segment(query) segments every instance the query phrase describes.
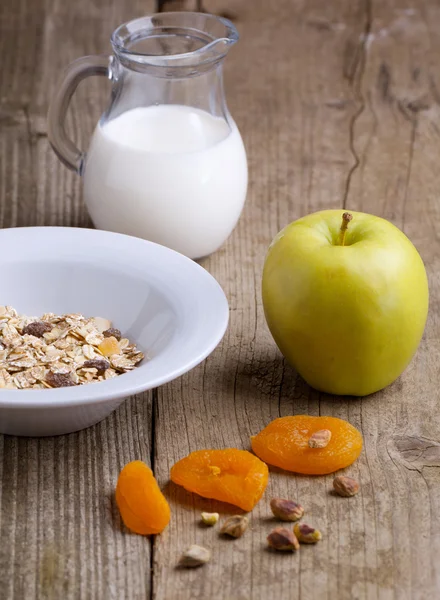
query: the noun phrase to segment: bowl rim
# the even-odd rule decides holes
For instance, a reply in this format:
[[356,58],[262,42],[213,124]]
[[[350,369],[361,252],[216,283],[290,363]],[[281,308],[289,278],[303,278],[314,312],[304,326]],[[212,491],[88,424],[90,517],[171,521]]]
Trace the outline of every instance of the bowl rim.
[[158,387],[175,379],[191,370],[211,354],[223,338],[229,322],[229,306],[225,293],[215,278],[203,267],[191,259],[169,248],[153,242],[123,234],[87,228],[46,226],[42,227],[27,227],[0,229],[0,246],[6,237],[11,235],[26,236],[26,232],[38,235],[43,233],[46,239],[56,231],[56,235],[60,235],[60,230],[70,236],[89,237],[95,240],[99,237],[112,239],[113,243],[120,242],[136,245],[145,252],[154,251],[165,257],[165,260],[176,260],[188,270],[193,272],[195,279],[209,287],[215,301],[204,303],[209,313],[210,305],[220,306],[221,310],[215,313],[215,319],[210,319],[211,330],[200,350],[188,359],[183,360],[181,365],[164,375],[159,375],[145,382],[145,371],[150,361],[146,362],[132,371],[106,381],[63,388],[45,389],[0,390],[0,409],[42,409],[68,407],[105,403],[116,399],[129,397]]

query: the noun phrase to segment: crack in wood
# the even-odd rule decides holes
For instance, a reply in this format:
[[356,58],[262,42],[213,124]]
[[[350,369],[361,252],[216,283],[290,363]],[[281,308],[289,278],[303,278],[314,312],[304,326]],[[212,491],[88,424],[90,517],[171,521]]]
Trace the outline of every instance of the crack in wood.
[[416,138],[416,134],[418,122],[417,118],[417,114],[416,112],[410,120],[412,122],[410,144],[409,155],[406,180],[405,191],[403,202],[402,213],[402,231],[405,231],[406,207],[407,207],[408,193],[412,167],[414,152],[414,146]]
[[366,16],[365,25],[354,63],[352,65],[352,70],[346,75],[349,80],[359,104],[359,108],[352,116],[349,127],[349,142],[350,150],[354,159],[354,163],[350,169],[347,176],[343,200],[343,208],[347,208],[347,203],[350,186],[353,175],[360,165],[360,159],[357,153],[354,142],[354,129],[358,119],[365,109],[365,103],[362,94],[361,87],[365,66],[367,51],[367,41],[371,30],[372,20],[372,11],[371,0],[366,0],[365,5]]
[[[154,474],[155,473],[156,451],[156,432],[157,428],[156,425],[158,418],[158,392],[156,387],[152,392],[151,430],[150,447],[150,467]],[[154,564],[156,557],[156,536],[151,536],[150,541],[150,576],[149,599],[152,600],[154,597],[155,582],[154,577]]]
[[411,100],[409,99],[401,99],[397,101],[397,106],[399,110],[407,120],[413,122],[417,114],[422,111],[430,109],[431,104],[429,96],[426,94],[422,96]]
[[384,102],[388,102],[392,100],[392,97],[390,93],[391,77],[391,73],[389,68],[386,63],[382,62],[379,69],[377,81],[377,86],[381,98]]

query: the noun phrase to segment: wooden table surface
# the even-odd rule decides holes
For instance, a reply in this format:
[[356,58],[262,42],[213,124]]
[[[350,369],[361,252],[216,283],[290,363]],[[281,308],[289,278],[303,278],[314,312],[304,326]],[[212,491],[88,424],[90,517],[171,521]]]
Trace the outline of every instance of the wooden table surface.
[[[420,599],[440,597],[440,366],[440,2],[433,0],[204,0],[205,10],[233,18],[242,38],[225,63],[228,104],[243,134],[249,157],[250,183],[246,209],[235,232],[221,250],[204,262],[204,267],[218,279],[230,301],[230,326],[222,343],[204,363],[185,376],[153,392],[127,400],[114,414],[93,428],[66,436],[42,439],[0,437],[0,596],[2,600],[59,599],[228,599]],[[402,377],[384,391],[363,399],[333,397],[312,391],[281,358],[265,325],[259,285],[265,252],[274,234],[289,222],[311,211],[342,206],[383,216],[402,228],[417,246],[427,266],[431,295],[430,313],[425,335],[415,359]],[[48,102],[62,67],[80,55],[109,52],[109,34],[119,23],[155,10],[154,0],[1,0],[0,11],[0,226],[51,225],[90,226],[82,199],[80,178],[60,164],[48,144],[46,124]],[[272,471],[266,495],[251,514],[251,530],[237,542],[229,542],[198,526],[200,510],[229,511],[219,504],[196,497],[168,482],[171,464],[191,451],[202,448],[249,447],[249,437],[278,416],[302,413],[332,415],[347,419],[364,433],[365,446],[360,459],[347,471],[361,481],[361,493],[349,502],[329,494],[332,476],[313,478]],[[173,519],[165,533],[153,540],[124,531],[112,495],[121,466],[134,458],[150,463],[172,506]],[[273,496],[297,497],[307,509],[308,519],[323,531],[323,542],[292,557],[265,551],[265,538],[271,526],[267,501]],[[91,132],[108,99],[108,84],[97,77],[82,85],[72,105],[68,123],[80,146],[86,149]],[[193,542],[213,548],[213,561],[202,569],[187,572],[174,568],[180,552]],[[195,1],[160,2],[164,9],[192,9]]]

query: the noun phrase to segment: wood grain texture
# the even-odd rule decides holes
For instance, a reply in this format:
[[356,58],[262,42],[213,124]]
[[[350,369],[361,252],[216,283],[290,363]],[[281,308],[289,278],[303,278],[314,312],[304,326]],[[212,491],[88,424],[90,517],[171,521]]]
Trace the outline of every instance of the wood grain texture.
[[[152,426],[152,394],[145,394],[131,399],[102,424],[79,433],[57,438],[29,439],[0,436],[0,596],[2,600],[49,599],[144,599],[150,596],[150,541],[123,531],[113,497],[117,474],[126,462],[135,458],[150,462]],[[0,45],[3,59],[0,71],[0,226],[49,225],[89,226],[90,222],[81,199],[81,182],[79,177],[66,169],[56,158],[47,141],[46,116],[50,95],[63,68],[74,59],[86,54],[109,52],[109,35],[119,23],[154,9],[154,1],[132,1],[108,3],[104,0],[67,3],[57,0],[37,1],[8,0],[0,3]],[[85,148],[92,130],[108,99],[109,83],[94,77],[82,85],[72,103],[68,125],[78,144]]]
[[[436,76],[429,68],[436,50],[431,27],[438,16],[433,3],[409,12],[402,3],[314,2],[243,3],[205,0],[207,10],[233,14],[243,39],[226,64],[226,86],[231,110],[243,134],[249,155],[251,181],[246,211],[228,245],[204,264],[222,283],[231,304],[231,324],[223,345],[199,368],[181,380],[158,390],[155,473],[165,484],[172,462],[196,448],[234,446],[249,448],[249,437],[277,416],[298,413],[327,414],[345,418],[363,431],[366,447],[359,461],[347,471],[362,482],[362,493],[348,502],[330,494],[332,476],[312,479],[273,471],[265,498],[252,513],[252,533],[231,544],[196,526],[200,509],[222,509],[220,505],[193,497],[172,485],[168,488],[175,516],[166,535],[157,540],[154,550],[154,591],[157,598],[172,598],[178,589],[180,598],[400,598],[426,598],[440,589],[435,564],[439,524],[439,474],[433,440],[439,440],[440,426],[435,410],[439,400],[438,379],[439,203],[435,193],[439,178],[434,163],[438,154],[438,106],[427,83]],[[261,268],[269,241],[283,225],[309,211],[343,206],[383,215],[405,230],[418,246],[428,266],[433,301],[426,336],[417,357],[403,377],[383,392],[362,400],[334,398],[311,391],[280,358],[265,327],[260,295]],[[265,551],[265,538],[272,525],[267,504],[271,495],[300,499],[311,521],[323,531],[324,541],[316,548],[303,548],[298,557],[281,557]],[[215,560],[201,573],[187,573],[172,568],[182,548],[195,541],[212,548]],[[408,450],[415,443],[423,446],[409,469]]]
[[109,418],[97,426],[79,433],[55,438],[33,439],[2,437],[0,444],[1,468],[1,510],[0,533],[2,541],[0,549],[0,583],[2,599],[46,598],[53,600],[64,598],[148,598],[150,586],[150,552],[148,541],[123,530],[113,497],[117,474],[124,464],[134,457],[141,457],[148,462],[150,453],[149,425],[151,421],[151,404],[147,398],[137,397],[127,402]]
[[[440,419],[438,415],[440,363],[440,169],[440,82],[438,73],[440,6],[435,0],[421,0],[409,7],[404,0],[279,0],[275,4],[264,0],[203,0],[203,9],[233,18],[242,37],[225,62],[228,105],[242,132],[248,152],[250,179],[247,206],[236,230],[225,246],[203,264],[225,288],[231,307],[231,324],[221,345],[201,366],[153,394],[133,398],[95,428],[65,437],[36,440],[0,437],[0,597],[7,599],[197,599],[232,600],[257,599],[421,600],[440,596],[440,571],[436,563],[440,548]],[[329,397],[309,389],[282,359],[266,329],[260,295],[260,281],[265,252],[274,234],[288,222],[310,211],[343,206],[382,215],[403,229],[415,243],[427,265],[431,294],[430,316],[423,341],[414,362],[399,380],[382,392],[363,399]],[[79,55],[107,51],[109,32],[120,22],[149,11],[152,3],[133,1],[4,0],[0,7],[0,48],[3,59],[0,71],[0,226],[47,224],[84,226],[90,224],[81,200],[81,181],[59,164],[47,143],[45,117],[50,92],[62,67]],[[366,446],[358,462],[346,471],[361,481],[361,493],[348,501],[330,494],[332,477],[307,478],[272,470],[266,495],[251,515],[251,529],[238,541],[225,540],[198,525],[199,511],[216,509],[224,515],[237,510],[192,495],[168,482],[170,465],[192,450],[208,447],[249,447],[249,437],[281,414],[326,414],[345,418],[362,430]],[[152,452],[154,471],[172,506],[173,520],[164,534],[151,541],[123,532],[111,495],[119,469],[132,458],[148,460]],[[322,529],[324,540],[316,547],[302,548],[298,556],[279,556],[265,550],[265,539],[272,526],[268,502],[273,495],[298,499],[307,508],[307,520]],[[83,148],[107,98],[107,83],[97,79],[86,82],[75,98],[68,124]],[[214,560],[200,571],[184,571],[174,568],[181,552],[192,542],[212,548]],[[163,10],[198,8],[197,0],[162,1]]]

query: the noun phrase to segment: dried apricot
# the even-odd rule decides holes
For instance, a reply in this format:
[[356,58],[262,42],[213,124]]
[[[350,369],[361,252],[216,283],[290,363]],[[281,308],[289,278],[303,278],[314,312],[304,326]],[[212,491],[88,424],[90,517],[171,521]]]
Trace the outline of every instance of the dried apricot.
[[[252,449],[259,458],[272,465],[291,471],[304,474],[326,474],[331,473],[349,465],[357,459],[362,449],[362,435],[358,430],[345,420],[332,417],[317,417],[305,415],[299,415],[279,418],[273,421],[257,435],[251,438]],[[331,432],[330,440],[325,447],[309,447],[309,441],[314,433],[323,430],[327,430]]]
[[120,347],[118,342],[116,338],[112,336],[108,337],[104,337],[106,338],[99,344],[98,348],[103,355],[107,357],[120,352]]
[[201,450],[193,452],[176,463],[171,470],[171,480],[175,483],[181,485],[186,489],[201,496],[231,503],[247,511],[252,510],[263,494],[268,482],[268,469],[266,464],[247,451],[231,448],[219,450]]
[[163,495],[150,468],[143,461],[132,461],[123,468],[118,479],[115,496],[122,519],[126,527],[138,534],[156,534],[162,532],[170,521],[170,509],[167,501]]

